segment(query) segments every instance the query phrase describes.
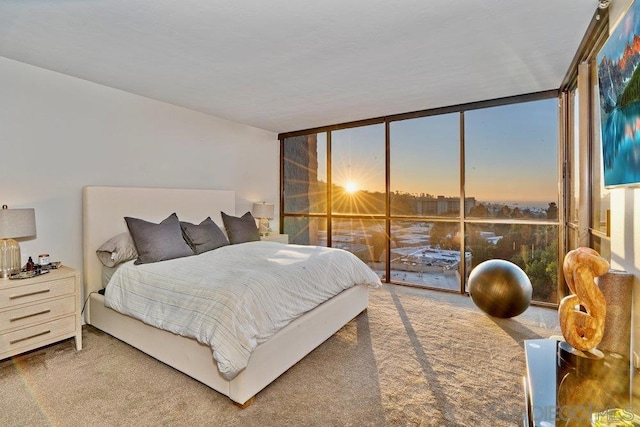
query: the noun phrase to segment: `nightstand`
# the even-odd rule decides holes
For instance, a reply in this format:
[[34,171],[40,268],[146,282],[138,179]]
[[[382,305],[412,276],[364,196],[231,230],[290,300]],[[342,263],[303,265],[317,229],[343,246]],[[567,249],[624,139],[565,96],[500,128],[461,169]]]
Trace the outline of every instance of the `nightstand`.
[[270,241],[288,244],[288,234],[270,234],[265,236],[261,236],[260,239],[264,241]]
[[[631,409],[637,411],[639,404],[635,391],[629,388],[637,381],[635,372],[630,369],[630,362],[618,355],[605,351],[603,360],[591,359],[576,360],[577,364],[570,360],[571,354],[563,352],[562,342],[556,339],[531,339],[524,341],[526,376],[524,380],[524,393],[527,409],[523,416],[525,426],[595,425],[590,420],[593,413],[604,414],[617,408],[621,408],[625,420],[629,421],[628,425],[633,425]],[[623,425],[603,423],[597,425]],[[608,419],[613,417],[603,416]]]
[[32,278],[16,280],[0,279],[0,360],[59,341],[75,336],[76,350],[80,350],[82,346],[80,283],[79,271],[63,266],[44,274]]

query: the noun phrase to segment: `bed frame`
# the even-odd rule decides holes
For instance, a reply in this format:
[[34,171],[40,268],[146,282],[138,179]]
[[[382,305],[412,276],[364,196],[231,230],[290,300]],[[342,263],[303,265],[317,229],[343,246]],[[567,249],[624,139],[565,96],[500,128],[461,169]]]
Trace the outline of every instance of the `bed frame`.
[[125,342],[201,382],[228,397],[237,405],[244,408],[252,403],[256,394],[364,310],[368,303],[368,288],[361,284],[345,291],[294,321],[267,341],[259,345],[252,354],[246,369],[229,381],[220,374],[209,347],[194,340],[159,329],[105,307],[103,296],[97,293],[102,287],[102,265],[96,255],[96,249],[114,235],[127,230],[124,216],[131,216],[159,222],[175,211],[181,220],[198,223],[209,216],[218,224],[222,224],[220,211],[235,215],[235,192],[227,190],[146,188],[89,186],[83,188],[83,257],[85,298],[89,297],[85,311],[85,322]]

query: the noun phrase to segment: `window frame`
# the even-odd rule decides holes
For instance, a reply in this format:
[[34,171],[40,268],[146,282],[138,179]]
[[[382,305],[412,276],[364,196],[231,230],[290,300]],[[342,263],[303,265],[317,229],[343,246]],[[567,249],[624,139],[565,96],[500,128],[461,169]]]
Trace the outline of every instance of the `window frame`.
[[[385,221],[386,237],[386,253],[384,283],[412,286],[412,284],[391,280],[391,222],[396,221],[439,222],[450,223],[455,221],[460,232],[460,259],[465,259],[465,239],[464,232],[466,224],[494,224],[498,223],[532,225],[552,225],[558,228],[558,249],[564,246],[560,240],[562,224],[560,212],[564,211],[564,200],[561,192],[558,193],[558,216],[557,220],[525,219],[467,218],[463,208],[457,218],[450,218],[439,216],[392,215],[390,207],[390,154],[391,150],[390,129],[392,122],[453,113],[459,114],[459,150],[460,186],[459,190],[460,206],[464,206],[465,200],[464,185],[465,145],[464,118],[465,112],[486,108],[550,99],[559,97],[559,90],[546,91],[448,107],[387,116],[383,117],[279,134],[281,158],[280,199],[282,213],[280,217],[280,231],[284,230],[285,217],[294,217],[325,218],[327,223],[327,246],[331,246],[332,224],[334,219],[347,218],[355,220],[381,220]],[[383,123],[385,127],[385,185],[386,195],[384,214],[367,215],[335,214],[332,208],[332,132],[357,127],[368,126]],[[300,214],[286,213],[284,186],[284,164],[285,142],[287,138],[320,133],[326,131],[327,197],[327,209],[325,214]],[[461,262],[459,267],[460,281],[459,289],[451,292],[466,294],[466,280],[468,273],[466,263]],[[537,305],[557,307],[557,302],[533,301]],[[449,291],[433,286],[413,285],[442,291]],[[561,187],[562,174],[558,169],[558,188]],[[558,136],[558,156],[560,157],[561,144]],[[555,287],[560,288],[559,280]]]

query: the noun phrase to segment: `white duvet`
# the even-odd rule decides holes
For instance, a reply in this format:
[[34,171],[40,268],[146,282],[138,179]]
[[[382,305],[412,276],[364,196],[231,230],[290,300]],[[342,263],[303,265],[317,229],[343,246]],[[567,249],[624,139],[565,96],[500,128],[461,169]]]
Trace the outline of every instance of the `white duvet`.
[[346,289],[356,285],[380,286],[380,279],[369,267],[351,253],[337,249],[311,246],[285,245],[274,242],[261,241],[227,246],[198,255],[150,264],[136,265],[131,261],[121,265],[114,273],[106,288],[105,303],[108,307],[136,318],[156,327],[195,339],[210,346],[221,373],[227,379],[232,379],[246,367],[251,353],[258,344],[265,341],[296,318]]

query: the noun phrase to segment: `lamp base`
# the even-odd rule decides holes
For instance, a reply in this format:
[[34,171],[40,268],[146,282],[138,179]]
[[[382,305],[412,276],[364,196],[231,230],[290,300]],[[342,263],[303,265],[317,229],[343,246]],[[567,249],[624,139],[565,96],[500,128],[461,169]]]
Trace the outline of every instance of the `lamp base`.
[[0,278],[7,278],[11,275],[21,272],[21,256],[20,247],[17,241],[9,238],[10,239],[0,239]]
[[268,235],[270,231],[270,226],[268,218],[260,218],[259,221],[259,234],[262,238],[263,237]]

